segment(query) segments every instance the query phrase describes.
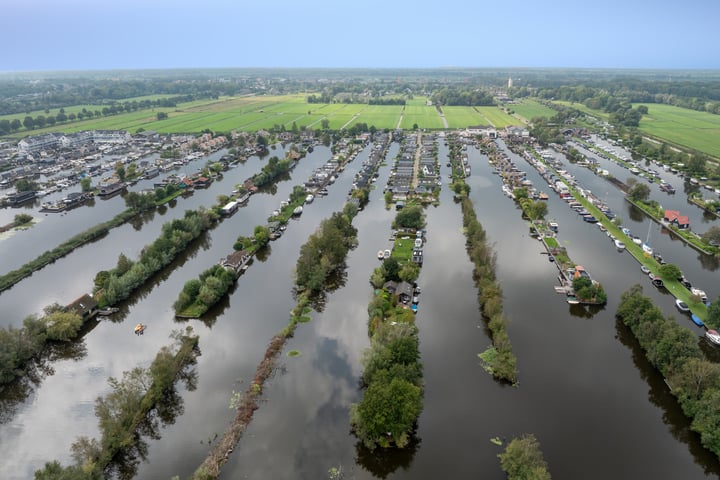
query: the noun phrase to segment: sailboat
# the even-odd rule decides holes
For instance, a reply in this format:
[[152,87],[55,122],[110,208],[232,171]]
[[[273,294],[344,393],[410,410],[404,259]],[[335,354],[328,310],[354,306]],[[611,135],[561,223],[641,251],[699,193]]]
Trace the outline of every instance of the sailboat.
[[649,243],[650,231],[652,224],[650,221],[647,235],[646,240],[642,245],[642,248],[646,255],[650,256],[653,254],[653,250]]

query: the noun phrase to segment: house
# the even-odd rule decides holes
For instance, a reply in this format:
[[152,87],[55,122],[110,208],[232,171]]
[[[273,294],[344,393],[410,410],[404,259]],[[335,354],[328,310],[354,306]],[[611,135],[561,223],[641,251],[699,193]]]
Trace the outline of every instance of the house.
[[402,282],[387,281],[383,286],[383,288],[393,295],[397,296],[400,302],[406,304],[412,299],[414,290],[413,285],[407,282],[401,281]]
[[240,250],[242,251],[237,251],[229,255],[219,263],[226,269],[234,271],[235,273],[239,273],[240,271],[245,269],[251,257],[245,250]]
[[665,221],[676,226],[680,229],[689,229],[690,225],[689,216],[680,215],[680,212],[675,210],[665,210],[664,217]]
[[85,294],[65,307],[70,311],[77,313],[85,321],[95,316],[97,313],[98,302],[88,294]]

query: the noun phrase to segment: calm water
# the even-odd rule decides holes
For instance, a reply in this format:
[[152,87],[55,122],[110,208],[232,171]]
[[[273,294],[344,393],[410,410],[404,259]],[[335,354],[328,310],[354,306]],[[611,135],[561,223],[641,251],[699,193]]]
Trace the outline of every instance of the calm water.
[[[620,293],[636,282],[646,285],[645,292],[668,313],[673,313],[673,298],[654,289],[629,254],[617,252],[608,238],[593,225],[585,223],[560,200],[551,194],[548,217],[560,222],[559,238],[575,261],[584,265],[608,291],[609,305],[596,312],[568,305],[553,290],[557,271],[534,241],[513,202],[500,193],[500,179],[491,173],[486,158],[470,147],[472,199],[478,216],[495,246],[511,341],[518,360],[520,384],[517,388],[497,384],[480,366],[477,357],[490,343],[478,306],[461,227],[461,211],[444,185],[439,206],[427,208],[428,236],[426,259],[419,282],[423,289],[417,316],[425,374],[425,399],[414,448],[401,452],[371,453],[358,446],[349,431],[348,406],[358,400],[361,352],[368,346],[366,307],[372,292],[368,279],[378,263],[375,253],[386,245],[395,211],[385,209],[382,194],[398,145],[393,143],[368,206],[355,219],[360,245],[348,255],[346,279],[309,323],[301,325],[285,349],[302,352],[298,357],[282,357],[282,367],[266,387],[263,404],[223,472],[223,478],[327,478],[327,469],[342,466],[347,478],[383,478],[434,479],[451,472],[458,478],[503,478],[496,455],[502,450],[488,440],[533,432],[539,439],[554,478],[642,478],[693,479],[719,476],[719,462],[701,447],[658,374],[648,365],[630,334],[613,319]],[[86,335],[82,345],[51,364],[55,371],[22,391],[4,392],[0,442],[1,478],[27,478],[48,459],[70,462],[70,445],[78,435],[97,435],[93,400],[108,391],[106,379],[139,364],[147,366],[173,329],[187,325],[174,320],[170,306],[185,282],[229,252],[237,235],[247,235],[314,169],[330,157],[329,149],[316,148],[274,192],[255,195],[249,204],[198,241],[177,264],[132,298],[115,319],[102,321]],[[216,434],[221,435],[234,413],[228,407],[232,391],[244,391],[269,339],[286,324],[293,304],[292,273],[300,246],[323,219],[342,206],[354,175],[370,151],[366,148],[330,189],[330,196],[316,199],[263,259],[258,257],[228,297],[204,322],[189,322],[200,336],[197,390],[181,392],[183,413],[161,431],[161,440],[148,440],[148,459],[139,465],[137,478],[187,478],[201,462]],[[155,238],[162,223],[193,207],[212,204],[217,196],[261,168],[264,161],[255,158],[225,174],[224,180],[137,226],[120,227],[101,240],[71,254],[0,295],[4,324],[14,323],[55,300],[65,304],[90,289],[95,271],[113,266],[121,250],[133,259],[144,245]],[[683,244],[651,230],[652,244],[714,298],[718,293],[710,280],[716,275]],[[647,230],[646,220],[632,220],[609,183],[602,183],[618,212],[638,235]],[[520,158],[517,164],[541,190],[544,181]],[[150,326],[143,338],[131,335],[131,326],[141,320]],[[447,148],[440,142],[440,166],[444,177]],[[37,252],[53,246],[53,241],[38,239]],[[689,320],[675,312],[680,322],[700,334]],[[36,237],[42,223],[23,235]],[[14,238],[0,242],[6,253]],[[49,218],[42,238],[52,234]]]

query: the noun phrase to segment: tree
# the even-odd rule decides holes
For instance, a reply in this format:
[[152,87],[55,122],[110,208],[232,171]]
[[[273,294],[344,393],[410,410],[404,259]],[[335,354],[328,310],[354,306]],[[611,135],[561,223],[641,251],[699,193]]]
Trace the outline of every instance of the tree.
[[529,201],[526,208],[527,214],[531,220],[542,220],[547,213],[548,209],[547,203],[543,201]]
[[46,315],[44,319],[47,325],[47,331],[48,339],[58,341],[68,341],[75,338],[83,323],[82,317],[75,312],[66,312],[59,310]]
[[30,116],[26,116],[24,120],[23,121],[23,125],[26,129],[30,130],[34,128],[34,119]]
[[526,434],[521,437],[513,439],[508,445],[503,453],[497,455],[500,459],[501,467],[507,475],[508,480],[550,480],[551,477],[547,469],[547,464],[544,459],[537,438],[531,434]]
[[687,166],[687,173],[692,176],[696,176],[698,177],[707,175],[707,159],[704,155],[696,154],[689,159]]
[[16,214],[14,217],[13,225],[15,226],[19,226],[24,225],[30,223],[33,219],[32,215],[28,214]]
[[681,271],[679,267],[673,264],[669,264],[660,265],[659,272],[662,278],[668,280],[674,280],[679,279],[683,276]]
[[12,131],[16,131],[20,129],[21,125],[22,125],[19,119],[13,119],[10,123],[10,127]]
[[649,186],[644,183],[639,182],[634,185],[628,190],[627,195],[631,200],[638,201],[644,201],[648,199],[650,194],[650,190]]
[[80,182],[82,191],[84,192],[88,192],[92,189],[91,185],[92,181],[91,177],[87,176],[82,178]]
[[720,328],[720,296],[713,302],[712,302],[708,308],[708,314],[706,323],[709,327],[717,329]]
[[324,130],[328,130],[329,128],[330,123],[329,119],[325,118],[324,117],[321,121],[321,128]]
[[409,434],[412,430],[414,424],[422,409],[422,395],[421,388],[403,379],[395,378],[388,383],[382,382],[374,382],[369,386],[362,399],[358,404],[354,405],[351,414],[351,422],[357,434],[368,448],[373,449],[378,445],[382,447],[389,447],[394,442],[400,449],[409,443]]
[[647,115],[649,111],[647,106],[643,105],[639,105],[637,106],[637,110],[640,114],[644,115]]
[[720,227],[714,225],[709,228],[701,237],[704,243],[711,244],[720,245]]
[[158,112],[156,115],[157,120],[164,120],[168,118],[168,114],[165,112]]
[[115,168],[115,172],[118,178],[121,182],[125,181],[126,175],[126,170],[124,166],[121,162],[117,162]]
[[398,212],[393,223],[394,228],[414,228],[418,229],[424,227],[425,223],[424,213],[422,207],[418,205],[412,205],[404,208]]

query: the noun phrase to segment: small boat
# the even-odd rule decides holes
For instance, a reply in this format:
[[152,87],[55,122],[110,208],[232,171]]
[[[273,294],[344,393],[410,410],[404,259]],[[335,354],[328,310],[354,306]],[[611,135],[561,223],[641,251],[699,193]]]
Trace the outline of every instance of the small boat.
[[[621,241],[617,239],[614,242],[615,245],[618,250],[623,250],[626,248],[625,244]],[[642,266],[645,268],[648,268],[646,267]]]
[[588,216],[583,216],[583,220],[586,222],[591,223],[597,223],[598,221],[595,217],[591,215],[586,215]]
[[384,260],[384,254],[383,250],[379,250],[377,254],[378,259],[382,260],[383,258]]
[[676,306],[681,312],[686,313],[690,312],[690,309],[688,305],[679,299],[676,299],[675,302]]
[[314,195],[312,194],[308,194],[305,199],[305,203],[312,203],[312,202],[314,199]]
[[705,337],[712,343],[716,345],[720,345],[720,332],[719,334],[716,330],[710,329],[705,332]]
[[101,316],[105,316],[110,315],[119,311],[119,308],[115,307],[107,307],[97,311],[97,314]]
[[652,281],[651,281],[654,286],[658,288],[663,287],[664,287],[664,283],[663,280],[657,277],[655,278],[653,278]]
[[568,295],[566,298],[566,301],[568,304],[575,305],[580,303],[576,296],[572,295]]
[[143,334],[145,329],[146,329],[146,325],[142,324],[143,323],[138,323],[134,328],[134,333],[137,335],[141,335]]
[[388,258],[391,256],[391,251],[389,249],[385,249],[383,253],[383,258],[387,259]]
[[704,325],[703,321],[698,317],[694,314],[691,314],[691,320],[698,326],[703,327]]
[[644,274],[648,274],[650,273],[650,269],[644,265],[641,265],[641,270]]
[[549,225],[550,230],[551,230],[554,232],[558,232],[559,228],[559,224],[556,222],[549,222],[548,227]]
[[555,261],[555,257],[551,254],[548,255],[548,259],[550,262],[554,262]]
[[297,206],[293,211],[293,215],[296,216],[297,216],[301,215],[303,211],[303,207],[301,206]]
[[642,247],[643,250],[646,254],[651,255],[653,254],[653,250],[647,243],[643,243],[642,246]]

